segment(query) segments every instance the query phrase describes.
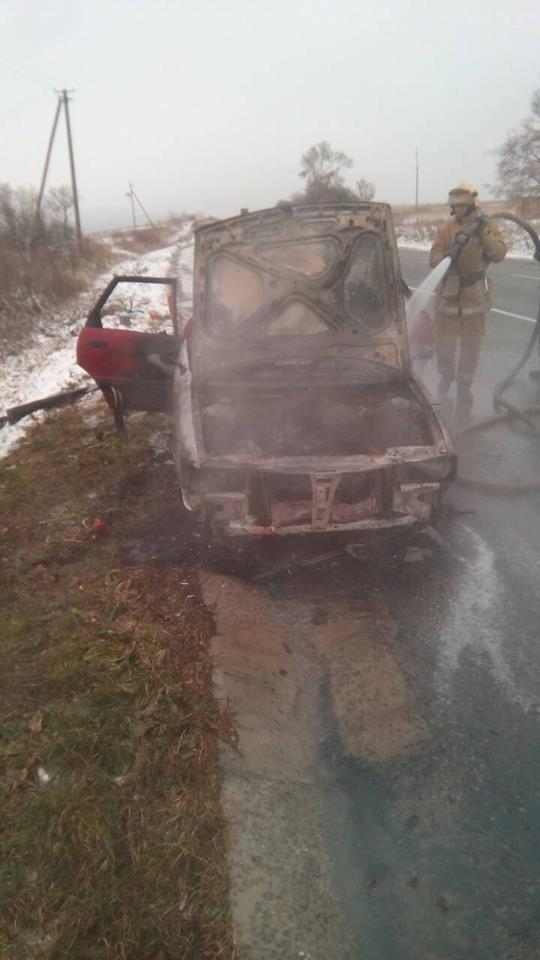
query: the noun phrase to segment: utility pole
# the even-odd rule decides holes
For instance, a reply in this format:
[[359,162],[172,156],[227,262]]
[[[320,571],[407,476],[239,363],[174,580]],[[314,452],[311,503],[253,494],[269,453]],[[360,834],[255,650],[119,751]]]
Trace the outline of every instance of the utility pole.
[[150,217],[142,203],[142,202],[133,189],[134,196],[137,202],[143,213],[148,221],[149,225],[154,228],[157,227],[153,221]]
[[59,97],[57,104],[52,127],[48,143],[43,171],[31,230],[30,243],[31,243],[35,235],[41,216],[41,208],[52,150],[62,103]]
[[58,96],[56,109],[47,148],[45,161],[29,240],[32,244],[41,216],[41,209],[50,161],[59,118],[62,107],[64,108],[69,156],[75,224],[75,230],[78,243],[80,243],[82,235],[81,228],[75,167],[72,136],[69,113],[69,101],[68,92],[74,92],[64,89],[56,92]]
[[132,182],[130,180],[129,185],[129,192],[125,195],[130,198],[133,225],[133,229],[136,230],[137,228],[135,208],[134,199],[134,191]]
[[74,158],[72,137],[69,113],[69,98],[67,89],[61,90],[61,99],[64,105],[69,156],[71,177],[73,203],[74,207],[75,225],[77,240],[80,244],[82,237],[79,208]]
[[131,202],[134,230],[136,228],[134,201],[136,201],[150,226],[154,228],[156,227],[135,191],[133,183],[130,180],[129,184],[130,190],[126,195],[130,198]]
[[418,215],[419,193],[419,169],[418,146],[415,150],[416,170],[416,176],[415,199],[415,212],[416,220],[418,220]]

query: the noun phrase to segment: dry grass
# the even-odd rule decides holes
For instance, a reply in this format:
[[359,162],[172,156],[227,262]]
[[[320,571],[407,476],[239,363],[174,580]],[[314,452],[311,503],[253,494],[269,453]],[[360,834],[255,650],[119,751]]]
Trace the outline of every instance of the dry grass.
[[[220,811],[216,737],[231,737],[231,725],[212,700],[208,616],[199,601],[194,571],[185,566],[120,567],[117,548],[127,526],[145,515],[151,530],[156,511],[178,510],[172,469],[153,458],[147,441],[157,418],[142,417],[132,429],[129,447],[122,447],[106,422],[90,429],[78,410],[67,410],[34,429],[18,451],[0,464],[1,532],[0,684],[1,690],[0,785],[3,797],[0,836],[0,956],[5,960],[209,960],[232,957],[223,821]],[[103,534],[92,533],[92,520],[98,515],[108,526]]]
[[53,247],[37,247],[27,250],[16,250],[0,245],[0,343],[16,349],[38,326],[42,315],[88,288],[93,278],[106,269],[113,260],[110,248],[84,237],[80,249],[71,244]]
[[139,228],[135,230],[120,230],[111,232],[111,236],[115,243],[128,252],[139,253],[144,253],[164,247],[171,242],[171,228],[173,234],[176,234],[173,223],[168,225]]
[[123,254],[143,253],[160,248],[170,243],[178,228],[168,226],[113,232],[112,237],[117,249],[112,251],[110,244],[85,236],[80,245],[69,243],[53,246],[38,246],[25,250],[15,250],[0,241],[0,344],[5,349],[18,349],[39,327],[42,316],[89,288],[94,278],[104,271]]
[[81,289],[81,278],[86,284],[89,274],[104,270],[111,261],[110,252],[105,245],[97,243],[85,237],[79,247],[70,243],[59,246],[40,246],[22,250],[11,249],[6,245],[0,246],[0,297],[36,295],[59,300],[65,299]]

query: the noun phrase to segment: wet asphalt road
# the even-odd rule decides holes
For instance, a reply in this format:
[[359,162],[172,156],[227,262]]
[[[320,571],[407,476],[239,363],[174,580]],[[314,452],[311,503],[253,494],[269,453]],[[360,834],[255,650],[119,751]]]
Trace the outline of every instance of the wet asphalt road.
[[[540,493],[517,497],[491,496],[456,485],[449,491],[447,515],[437,528],[443,540],[420,560],[406,563],[398,574],[378,571],[348,558],[270,579],[263,589],[269,602],[267,617],[288,625],[287,647],[314,665],[321,633],[326,631],[328,660],[312,687],[311,702],[319,733],[314,775],[321,799],[320,831],[331,880],[323,874],[344,917],[343,930],[351,946],[347,948],[335,937],[332,957],[361,960],[532,960],[540,955]],[[523,428],[504,424],[457,443],[464,471],[477,477],[515,483],[540,479],[540,443]],[[493,312],[475,389],[474,419],[492,413],[492,389],[518,359],[531,333],[531,322]],[[496,274],[495,304],[503,311],[535,317],[539,282],[514,275],[535,275],[535,265],[511,261]],[[425,254],[402,253],[404,277],[416,287],[428,269]],[[539,389],[524,372],[508,395],[526,405],[540,403]],[[250,960],[277,956],[265,940],[256,937],[244,954]],[[304,946],[309,929],[320,923],[320,910],[311,909],[295,943]],[[328,948],[310,946],[301,952],[295,946],[286,956],[328,957]],[[432,361],[420,373],[429,390],[434,388],[437,375]],[[456,424],[452,398],[441,412],[452,430]],[[307,890],[314,881],[309,864],[297,883]],[[287,730],[303,723],[293,710],[287,720]],[[269,929],[282,928],[279,909]],[[279,829],[274,835],[273,848],[280,849]],[[272,874],[283,870],[278,856]],[[263,714],[265,697],[261,692],[258,703]],[[273,795],[270,774],[265,787]],[[251,843],[258,849],[256,828]],[[289,898],[296,899],[292,880]]]
[[[538,289],[540,282],[540,265],[531,258],[527,259],[506,259],[499,264],[490,267],[489,274],[494,283],[493,296],[493,305],[496,311],[504,311],[532,318],[536,317],[538,306]],[[410,286],[417,287],[428,272],[428,252],[400,249],[400,259],[404,278]]]
[[[418,960],[532,960],[540,954],[540,493],[517,497],[489,496],[456,485],[448,496],[448,514],[440,530],[446,543],[428,562],[406,565],[401,575],[383,581],[382,587],[398,631],[392,648],[431,732],[431,748],[383,765],[352,769],[347,789],[359,836],[369,844],[373,875],[363,894],[370,907],[357,912],[358,958]],[[460,446],[467,472],[504,481],[540,481],[540,441],[531,437],[525,428],[501,425]],[[532,324],[500,313],[492,313],[475,391],[474,417],[491,413],[492,388],[516,360],[530,335]],[[492,273],[496,284],[494,303],[499,309],[534,318],[538,305],[540,268],[529,262],[509,261]],[[402,251],[403,276],[416,287],[426,272],[426,255]],[[540,403],[540,388],[527,380],[527,370],[508,394],[524,404]],[[436,381],[432,363],[421,374],[430,388]],[[451,401],[443,412],[451,428],[454,415]]]

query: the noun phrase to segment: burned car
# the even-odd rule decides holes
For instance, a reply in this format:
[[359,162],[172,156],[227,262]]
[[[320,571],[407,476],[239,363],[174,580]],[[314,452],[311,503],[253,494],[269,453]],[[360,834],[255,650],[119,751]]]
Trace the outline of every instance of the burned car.
[[[377,203],[356,203],[344,205],[284,206],[200,225],[195,232],[193,319],[184,335],[139,343],[139,359],[153,368],[151,396],[165,396],[174,421],[175,455],[185,506],[205,517],[214,535],[227,537],[400,530],[429,520],[438,503],[443,485],[455,475],[455,455],[450,437],[410,367],[399,261],[389,205]],[[133,374],[127,387],[113,377],[101,386],[133,398]],[[128,399],[127,407],[163,408],[164,399],[150,406]]]

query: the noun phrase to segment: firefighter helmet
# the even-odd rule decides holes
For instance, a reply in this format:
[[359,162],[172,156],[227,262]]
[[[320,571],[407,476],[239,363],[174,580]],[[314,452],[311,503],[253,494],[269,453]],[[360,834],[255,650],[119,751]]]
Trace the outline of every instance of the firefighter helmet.
[[463,179],[456,187],[450,190],[448,200],[450,206],[453,206],[457,204],[465,204],[469,207],[475,207],[478,192],[473,184]]

